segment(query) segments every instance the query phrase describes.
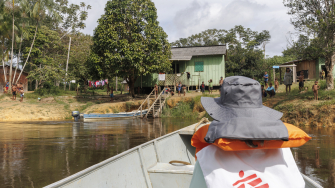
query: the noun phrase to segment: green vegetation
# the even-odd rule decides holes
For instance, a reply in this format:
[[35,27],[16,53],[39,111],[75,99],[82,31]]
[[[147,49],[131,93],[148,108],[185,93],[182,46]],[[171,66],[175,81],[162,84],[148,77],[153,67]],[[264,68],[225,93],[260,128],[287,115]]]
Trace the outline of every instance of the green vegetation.
[[[334,66],[334,60],[333,58],[335,50],[335,28],[334,30],[335,22],[334,12],[335,10],[334,1],[329,1],[329,0],[314,2],[316,1],[298,0],[284,0],[284,6],[289,8],[288,14],[292,16],[291,22],[297,31],[301,34],[296,42],[293,41],[293,45],[285,52],[288,53],[295,54],[300,59],[316,59],[321,57],[325,59],[325,65],[327,72],[332,73]],[[328,74],[326,79],[327,81],[327,89],[334,89],[334,81],[333,74]]]
[[[6,64],[17,69],[21,66],[22,70],[17,73],[10,68],[8,78],[5,73],[4,80],[10,81],[9,90],[11,90],[11,84],[22,82],[21,76],[23,71],[30,73],[28,79],[33,84],[30,90],[35,87],[35,80],[37,80],[37,84],[36,88],[42,88],[44,82],[56,83],[57,87],[62,80],[69,81],[70,79],[84,82],[88,75],[84,65],[89,54],[91,42],[91,37],[80,33],[79,30],[85,28],[84,22],[88,16],[87,10],[92,7],[84,3],[76,4],[71,4],[66,0],[19,0],[5,0],[0,2],[0,41],[1,51],[0,56],[2,65]],[[67,56],[70,37],[72,38],[71,49],[69,59]],[[66,61],[69,60],[68,69],[68,77],[65,76]],[[40,94],[45,95],[44,91],[39,91]],[[14,62],[15,58],[18,61]],[[15,81],[13,77],[17,78]]]
[[192,103],[183,101],[182,101],[178,103],[177,106],[171,109],[168,105],[165,105],[165,106],[162,113],[162,117],[175,117],[192,118],[197,118],[198,114],[199,113],[193,112]]
[[172,46],[180,47],[191,46],[225,45],[228,45],[229,53],[227,53],[226,68],[226,76],[241,75],[256,79],[261,81],[264,74],[264,71],[268,71],[270,78],[272,71],[271,67],[274,65],[283,63],[295,59],[295,56],[277,56],[270,58],[264,59],[264,48],[265,44],[269,41],[271,37],[269,31],[265,30],[261,32],[253,31],[249,28],[246,28],[240,25],[228,30],[222,29],[209,29],[197,34],[191,36],[187,38],[182,38],[172,43]]
[[[166,104],[165,105],[162,112],[162,116],[160,117],[173,117],[192,118],[198,118],[199,116],[199,112],[201,112],[205,109],[202,108],[201,101],[201,97],[218,97],[218,95],[202,95],[191,99],[190,101],[185,101],[183,100],[178,103],[177,104],[175,107],[171,108]],[[210,118],[210,116],[206,113],[205,117]]]
[[276,110],[280,111],[284,113],[282,120],[289,123],[299,126],[332,126],[333,120],[335,120],[334,113],[335,98],[331,97],[335,95],[335,90],[326,90],[327,86],[325,80],[321,80],[319,83],[320,89],[318,95],[319,101],[314,101],[314,94],[311,88],[315,81],[306,81],[304,86],[309,88],[305,91],[299,92],[298,83],[292,85],[292,89],[290,94],[286,95],[285,89],[285,85],[280,85],[278,92],[273,98],[263,98],[263,102],[268,104],[268,105]]
[[111,78],[116,76],[126,78],[132,97],[135,97],[134,88],[135,81],[142,75],[146,75],[151,73],[164,72],[171,70],[171,64],[169,60],[171,54],[169,42],[167,40],[167,35],[159,25],[156,9],[154,3],[150,0],[115,0],[106,2],[105,13],[98,21],[99,23],[94,33],[92,50],[93,52],[90,57],[90,65],[91,74],[97,77]]

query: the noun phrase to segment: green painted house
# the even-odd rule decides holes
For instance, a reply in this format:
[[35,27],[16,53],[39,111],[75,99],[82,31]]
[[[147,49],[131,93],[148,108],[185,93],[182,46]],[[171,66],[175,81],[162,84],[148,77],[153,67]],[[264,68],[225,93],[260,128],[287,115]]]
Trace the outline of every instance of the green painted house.
[[225,60],[227,51],[225,45],[220,45],[216,46],[210,46],[188,47],[178,47],[170,49],[172,53],[171,62],[172,70],[171,72],[151,74],[149,75],[143,76],[136,81],[135,86],[138,87],[153,87],[156,83],[160,86],[173,86],[180,82],[184,85],[188,87],[192,87],[196,88],[198,86],[204,81],[207,87],[208,85],[208,80],[213,79],[213,86],[219,86],[219,81],[221,77],[225,78]]

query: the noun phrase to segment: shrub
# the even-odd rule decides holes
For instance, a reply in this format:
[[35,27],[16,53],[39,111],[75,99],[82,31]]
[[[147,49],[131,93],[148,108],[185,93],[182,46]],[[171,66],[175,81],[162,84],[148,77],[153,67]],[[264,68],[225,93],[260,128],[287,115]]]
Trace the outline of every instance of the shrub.
[[34,91],[36,92],[33,93],[37,93],[39,96],[52,95],[59,95],[61,92],[59,88],[55,86],[48,82],[46,82],[43,84],[43,88],[40,88]]

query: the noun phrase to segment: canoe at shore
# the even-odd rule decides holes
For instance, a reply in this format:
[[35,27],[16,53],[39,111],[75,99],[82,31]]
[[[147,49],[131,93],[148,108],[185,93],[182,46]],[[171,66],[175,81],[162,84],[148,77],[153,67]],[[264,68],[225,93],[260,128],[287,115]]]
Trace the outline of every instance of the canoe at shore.
[[94,113],[86,114],[82,114],[82,117],[84,121],[90,121],[94,120],[94,121],[98,119],[106,119],[123,118],[130,118],[139,116],[144,115],[146,114],[148,110],[142,110],[142,114],[141,111],[137,111],[127,112],[114,113],[100,114]]
[[[68,188],[90,188],[94,187],[103,188],[111,187],[148,188],[188,188],[192,178],[195,162],[195,148],[191,146],[191,139],[194,133],[195,124],[189,126],[150,141],[128,150],[79,172],[45,187],[46,188],[53,188],[57,187]],[[302,174],[306,184],[305,188],[322,188],[322,187],[306,176]],[[175,160],[187,162],[192,165],[172,165],[168,162],[175,161]]]

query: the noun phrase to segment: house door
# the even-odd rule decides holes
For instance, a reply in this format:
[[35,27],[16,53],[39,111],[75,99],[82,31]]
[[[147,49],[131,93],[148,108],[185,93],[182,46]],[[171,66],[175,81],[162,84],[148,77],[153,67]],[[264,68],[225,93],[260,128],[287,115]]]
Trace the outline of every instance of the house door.
[[179,67],[179,63],[173,63],[172,67],[173,73],[173,74],[180,73]]

